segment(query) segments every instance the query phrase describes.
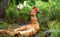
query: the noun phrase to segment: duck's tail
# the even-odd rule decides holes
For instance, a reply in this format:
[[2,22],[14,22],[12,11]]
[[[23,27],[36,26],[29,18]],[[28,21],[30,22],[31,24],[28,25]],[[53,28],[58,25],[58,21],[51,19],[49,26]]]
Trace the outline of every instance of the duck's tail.
[[13,32],[6,30],[1,30],[0,28],[0,34],[12,35],[11,33]]

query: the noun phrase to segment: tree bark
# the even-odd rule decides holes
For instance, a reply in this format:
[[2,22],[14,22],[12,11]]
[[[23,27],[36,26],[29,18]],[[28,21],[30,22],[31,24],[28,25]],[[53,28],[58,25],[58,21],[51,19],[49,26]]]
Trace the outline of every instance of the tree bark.
[[10,0],[0,0],[0,19],[5,19],[5,12],[7,5],[9,1]]

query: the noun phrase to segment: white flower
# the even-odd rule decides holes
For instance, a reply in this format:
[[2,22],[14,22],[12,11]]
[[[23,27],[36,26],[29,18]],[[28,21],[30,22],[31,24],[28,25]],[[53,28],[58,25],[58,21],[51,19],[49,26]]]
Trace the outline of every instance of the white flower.
[[24,6],[26,6],[27,2],[25,0],[24,2]]
[[20,2],[17,6],[18,9],[23,9],[23,6]]

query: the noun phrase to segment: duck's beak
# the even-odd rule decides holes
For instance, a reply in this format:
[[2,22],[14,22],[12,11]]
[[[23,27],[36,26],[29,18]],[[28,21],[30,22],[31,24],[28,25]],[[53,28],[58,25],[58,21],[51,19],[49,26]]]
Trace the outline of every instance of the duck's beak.
[[36,12],[39,13],[41,12]]
[[40,12],[36,12],[42,14],[42,11],[38,11]]

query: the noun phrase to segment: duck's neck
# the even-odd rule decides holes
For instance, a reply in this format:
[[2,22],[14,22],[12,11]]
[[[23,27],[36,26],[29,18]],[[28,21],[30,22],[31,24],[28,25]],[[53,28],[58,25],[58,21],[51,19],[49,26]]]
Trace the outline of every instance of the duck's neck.
[[31,16],[31,23],[37,24],[36,23],[38,22],[36,16],[34,15],[35,16]]

